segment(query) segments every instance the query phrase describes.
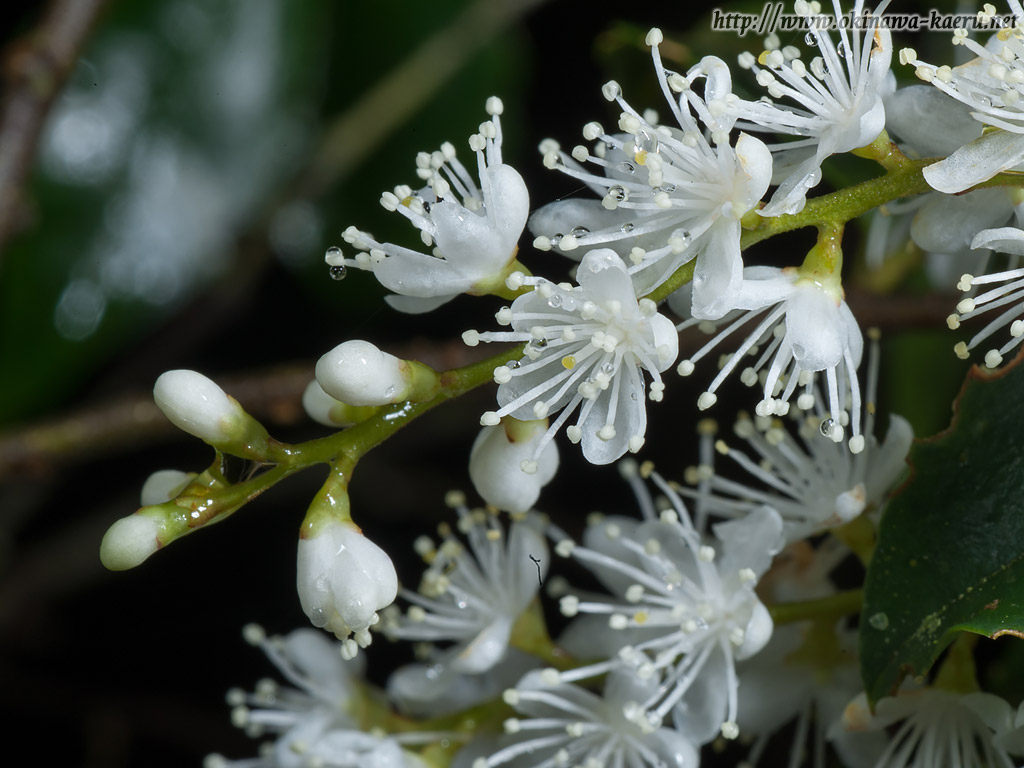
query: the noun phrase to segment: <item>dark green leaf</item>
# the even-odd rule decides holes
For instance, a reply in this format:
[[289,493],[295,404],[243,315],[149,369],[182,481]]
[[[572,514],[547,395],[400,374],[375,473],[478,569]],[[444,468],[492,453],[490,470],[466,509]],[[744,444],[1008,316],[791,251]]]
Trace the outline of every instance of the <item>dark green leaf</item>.
[[1019,357],[1011,366],[994,373],[973,367],[955,404],[951,428],[930,439],[917,442],[910,452],[911,478],[894,497],[883,515],[877,548],[868,571],[860,633],[862,674],[868,696],[873,702],[893,691],[904,675],[924,675],[958,631],[967,630],[992,637],[1024,633],[1024,366]]

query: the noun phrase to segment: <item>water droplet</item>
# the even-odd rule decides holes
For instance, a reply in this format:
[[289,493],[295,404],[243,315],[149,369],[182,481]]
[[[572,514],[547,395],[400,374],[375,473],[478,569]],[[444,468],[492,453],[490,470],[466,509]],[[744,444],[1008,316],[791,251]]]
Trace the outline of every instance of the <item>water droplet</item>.
[[546,338],[541,338],[534,341],[535,347],[539,349],[543,349],[548,346],[548,342]]
[[826,437],[830,437],[835,424],[834,420],[830,418],[825,418],[820,424],[819,430],[822,435]]
[[557,308],[561,307],[562,303],[562,295],[559,293],[554,293],[548,300],[548,305],[553,308]]
[[456,604],[457,608],[461,610],[465,610],[468,606],[467,602],[463,600],[459,600]]
[[563,233],[557,233],[550,238],[550,243],[552,247],[556,247],[560,242],[563,237]]
[[608,195],[617,201],[620,202],[624,201],[626,197],[626,193],[625,188],[620,185],[614,185],[608,189]]
[[812,32],[806,32],[804,39],[805,44],[809,46],[816,47],[817,43],[816,39]]
[[520,362],[516,360],[514,360],[507,363],[506,366],[507,367],[511,369],[518,369],[520,366]]
[[620,170],[626,173],[635,173],[635,167],[632,163],[628,162],[624,162],[620,164],[619,169]]
[[632,401],[637,401],[638,399],[638,394],[634,391],[630,393],[630,397]]
[[656,135],[647,133],[646,131],[642,131],[640,140],[638,143],[639,148],[650,153],[654,153],[658,152],[659,146],[659,141]]
[[591,232],[588,228],[581,226],[576,226],[571,230],[570,234],[577,238],[583,237]]
[[837,46],[836,50],[839,57],[845,57],[847,52],[847,48],[844,41],[840,40]]
[[340,264],[329,267],[329,273],[331,278],[339,281],[344,279],[347,274],[347,268],[345,264]]
[[385,397],[391,398],[395,393],[395,387],[393,386],[389,386],[385,391],[384,393]]
[[669,183],[661,185],[661,189],[667,193],[671,193],[677,190],[677,185]]
[[889,622],[888,616],[883,612],[878,612],[869,617],[868,622],[872,627],[879,630],[883,630],[887,629]]
[[612,375],[615,371],[615,366],[610,362],[604,362],[600,367],[600,371],[608,375]]
[[342,249],[337,246],[331,246],[326,249],[325,256],[325,260],[329,262],[331,260],[342,256]]
[[625,223],[620,226],[620,231],[627,234],[631,232],[635,229],[635,225],[629,221]]

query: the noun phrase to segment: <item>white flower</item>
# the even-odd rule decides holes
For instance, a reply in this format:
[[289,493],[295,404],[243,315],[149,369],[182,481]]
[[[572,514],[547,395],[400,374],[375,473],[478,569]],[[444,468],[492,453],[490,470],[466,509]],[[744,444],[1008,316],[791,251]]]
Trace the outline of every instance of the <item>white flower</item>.
[[[970,246],[975,235],[981,230],[1005,225],[1015,218],[1020,224],[1023,211],[1017,209],[1012,188],[989,188],[956,195],[933,192],[905,200],[886,204],[870,214],[869,234],[865,246],[866,261],[871,268],[877,269],[890,254],[908,251],[908,240],[927,252],[925,267],[933,285],[946,287],[965,271],[979,272],[989,255],[988,251],[972,252]],[[912,158],[944,157],[981,135],[982,125],[972,118],[967,107],[932,87],[918,84],[900,89],[885,99],[886,129],[904,154]]]
[[191,370],[172,370],[159,375],[153,391],[155,403],[174,425],[192,435],[214,445],[238,438],[248,418],[239,404],[208,377]]
[[[822,422],[822,432],[838,443],[843,440],[847,423],[852,427],[851,450],[858,452],[863,449],[864,439],[860,432],[861,398],[856,372],[862,357],[863,340],[859,327],[842,296],[842,291],[836,280],[822,281],[812,277],[801,277],[798,270],[769,267],[751,267],[744,270],[744,281],[730,301],[737,310],[720,321],[721,330],[711,325],[715,336],[696,353],[678,365],[678,374],[688,377],[694,370],[695,364],[740,328],[758,322],[735,351],[727,356],[721,369],[697,402],[702,411],[717,402],[716,390],[733,371],[751,355],[754,362],[742,370],[741,379],[747,386],[761,385],[764,396],[755,409],[759,416],[782,415],[788,412],[791,400],[799,391],[798,406],[809,411],[816,402],[815,377],[824,372],[828,418]],[[670,300],[670,306],[681,315],[688,316],[688,293],[680,290]],[[694,319],[683,323],[680,328],[696,324]]]
[[532,601],[548,568],[547,545],[536,518],[515,515],[507,533],[493,514],[466,508],[461,494],[454,493],[449,500],[459,515],[458,529],[468,538],[469,549],[444,526],[444,541],[437,548],[426,536],[418,540],[415,547],[429,564],[422,578],[418,593],[403,589],[400,595],[412,605],[403,617],[386,615],[382,628],[388,638],[434,643],[451,641],[455,644],[433,656],[427,676],[407,672],[389,683],[390,692],[397,697],[422,701],[441,697],[458,675],[479,675],[487,672],[505,659],[513,626]]
[[[796,0],[794,10],[809,21],[806,43],[817,47],[819,54],[806,64],[800,57],[800,50],[791,45],[778,49],[778,36],[773,36],[774,47],[755,57],[748,52],[740,56],[740,65],[755,71],[758,84],[767,89],[771,99],[789,99],[796,107],[767,100],[750,101],[737,99],[728,102],[729,113],[740,120],[737,127],[803,137],[771,148],[786,171],[770,201],[758,212],[765,216],[797,213],[804,207],[807,192],[821,180],[821,164],[829,155],[848,151],[870,144],[885,128],[885,109],[883,100],[892,83],[888,80],[892,54],[891,32],[878,20],[888,2],[883,2],[875,16],[864,10],[864,0],[856,0],[851,13],[858,21],[851,30],[840,24],[844,16],[838,1],[833,0],[834,19],[816,15],[812,2]],[[838,42],[830,30],[837,29]]]
[[[738,722],[744,734],[756,736],[744,763],[744,767],[755,768],[765,755],[771,739],[788,723],[795,720],[788,766],[806,765],[799,757],[807,753],[813,754],[813,768],[826,768],[825,740],[831,726],[839,720],[848,702],[862,687],[857,663],[855,630],[839,630],[834,634],[821,624],[812,627],[809,622],[779,626],[764,650],[738,667],[740,687],[744,695],[740,698]],[[856,751],[877,758],[885,748],[883,733],[869,739],[858,733]],[[832,730],[832,740],[840,755],[847,755],[849,736]],[[861,762],[842,763],[854,768],[864,766]]]
[[972,116],[982,124],[995,129],[964,145],[943,160],[924,169],[924,176],[930,185],[941,192],[958,193],[1024,162],[1024,106],[1020,103],[1024,88],[1024,46],[1021,29],[1024,12],[1018,0],[1008,0],[1008,4],[1017,22],[1006,27],[990,5],[980,15],[994,25],[1002,27],[985,47],[969,38],[965,29],[954,31],[953,44],[967,47],[978,58],[957,67],[937,66],[921,61],[913,49],[905,48],[900,53],[900,63],[915,65],[917,76],[970,108]]
[[236,689],[228,692],[228,701],[232,706],[232,721],[253,737],[272,736],[275,741],[264,745],[260,758],[230,761],[219,755],[210,755],[205,762],[205,768],[394,768],[423,768],[424,764],[417,756],[402,749],[403,736],[372,735],[360,731],[357,719],[361,698],[359,687],[363,670],[358,661],[343,661],[338,646],[312,630],[297,630],[284,637],[267,638],[260,626],[248,625],[244,631],[247,641],[260,647],[291,686],[280,686],[270,679],[261,680],[252,694]]
[[[399,295],[388,297],[388,302],[399,311],[416,313],[429,311],[463,293],[486,293],[500,286],[515,259],[518,241],[526,222],[530,204],[526,185],[517,171],[502,162],[502,135],[499,117],[503,110],[501,100],[492,96],[486,103],[491,119],[480,125],[480,132],[470,137],[469,145],[476,154],[480,187],[457,158],[454,146],[446,142],[438,152],[417,155],[417,174],[429,185],[417,193],[404,185],[382,195],[381,204],[385,209],[403,214],[419,231],[425,245],[434,247],[432,256],[394,244],[378,242],[369,234],[350,227],[344,233],[345,240],[363,252],[353,259],[342,259],[343,264],[372,271],[382,285]],[[337,255],[328,254],[329,264],[339,266]]]
[[504,699],[526,718],[505,720],[506,746],[486,759],[482,758],[473,763],[474,768],[493,768],[497,766],[627,766],[631,768],[697,768],[700,758],[695,747],[680,733],[670,728],[654,725],[647,721],[640,706],[652,693],[657,684],[654,680],[641,680],[630,670],[617,666],[609,672],[602,695],[597,695],[578,686],[550,681],[549,671],[532,672],[506,693]]
[[[367,646],[370,641],[369,627],[378,621],[377,612],[394,602],[397,592],[397,576],[391,560],[385,552],[363,535],[360,529],[352,523],[329,518],[304,529],[298,545],[297,568],[297,588],[302,608],[314,626],[327,629],[343,641],[343,650],[347,656],[354,656],[358,646]],[[355,632],[355,640],[347,636]]]
[[[733,147],[728,139],[734,120],[725,114],[725,103],[731,96],[731,77],[726,63],[709,55],[685,75],[666,70],[659,55],[660,30],[652,29],[647,37],[661,89],[677,125],[660,125],[654,111],[638,112],[623,99],[617,82],[605,84],[603,94],[622,109],[618,127],[623,134],[608,133],[596,122],[584,127],[585,139],[597,142],[593,153],[578,145],[570,156],[558,150],[556,142],[544,142],[545,164],[585,183],[604,198],[600,201],[567,200],[548,205],[532,216],[529,228],[539,236],[534,244],[542,249],[557,246],[563,252],[603,245],[611,246],[631,262],[629,269],[639,295],[648,292],[666,280],[679,266],[696,259],[694,280],[699,313],[717,317],[716,297],[741,279],[740,218],[760,201],[771,179],[771,154],[761,140],[741,133]],[[691,87],[703,79],[703,97]],[[583,162],[600,167],[601,173],[587,171]]]
[[[983,286],[981,294],[963,299],[957,306],[958,314],[951,315],[947,321],[951,329],[957,329],[962,321],[1004,306],[1003,311],[972,338],[969,343],[960,342],[954,347],[957,355],[966,360],[969,352],[991,336],[1009,325],[1010,339],[1000,347],[990,349],[985,355],[985,364],[992,369],[1001,364],[1005,355],[1018,346],[1024,338],[1024,309],[1021,304],[1024,299],[1024,267],[978,276],[964,273],[957,286],[968,292],[979,286]],[[1024,232],[1014,226],[980,231],[972,242],[972,247],[990,249],[1009,254],[1013,262],[1020,263],[1020,257],[1024,255]],[[994,284],[992,288],[985,287]]]
[[557,446],[553,441],[547,443],[536,460],[532,458],[548,427],[547,419],[525,421],[505,417],[499,425],[484,427],[473,443],[469,461],[469,474],[475,489],[486,502],[500,509],[516,513],[528,512],[538,499],[541,489],[555,476],[559,461]]
[[[787,540],[794,541],[850,521],[868,509],[878,509],[906,467],[905,459],[913,439],[913,431],[906,420],[895,414],[891,416],[885,440],[881,445],[874,435],[874,399],[878,368],[878,344],[874,342],[870,360],[863,450],[854,454],[822,435],[820,429],[821,415],[801,417],[796,431],[799,439],[778,419],[741,415],[734,425],[734,433],[746,443],[749,454],[715,438],[714,422],[701,422],[701,465],[687,472],[687,480],[699,487],[694,495],[700,513],[728,517],[744,516],[762,504],[770,506],[782,516]],[[714,456],[716,451],[735,462],[746,475],[746,481],[738,481],[716,471]]]
[[571,441],[582,442],[583,455],[594,464],[606,464],[622,456],[627,450],[638,451],[643,445],[646,423],[643,370],[651,374],[650,399],[661,400],[664,387],[659,374],[673,363],[678,351],[678,337],[671,320],[657,313],[655,302],[645,299],[637,302],[625,263],[610,249],[599,249],[586,254],[577,272],[578,286],[556,285],[541,278],[523,278],[534,290],[517,298],[510,308],[503,308],[497,315],[499,322],[513,326],[511,332],[465,333],[463,339],[471,345],[483,341],[528,341],[522,361],[495,369],[500,410],[485,413],[480,423],[493,426],[505,415],[524,420],[546,418],[550,412],[562,411],[534,450],[535,461],[547,443],[576,410],[580,411],[576,424],[566,430]]
[[[672,713],[678,729],[694,743],[708,743],[719,731],[728,738],[736,738],[738,697],[735,663],[760,651],[772,634],[772,620],[753,589],[782,545],[782,520],[774,510],[763,506],[746,517],[714,526],[715,539],[706,543],[691,522],[681,499],[659,476],[652,475],[673,506],[657,519],[608,518],[588,526],[583,547],[565,538],[555,550],[582,563],[614,594],[612,598],[586,600],[570,593],[560,600],[565,615],[590,614],[608,617],[603,632],[590,623],[594,644],[584,657],[607,654],[607,627],[621,632],[621,640],[608,638],[620,648],[614,661],[598,663],[561,673],[561,681],[569,682],[607,672],[618,660],[629,665],[642,680],[657,677],[659,683],[639,707],[654,723]],[[654,513],[649,497],[640,505],[649,515]]]
[[[1011,733],[1014,728],[1013,710],[1007,702],[996,696],[984,693],[961,694],[937,688],[902,691],[897,696],[885,698],[878,702],[872,717],[863,693],[848,705],[843,717],[843,726],[848,731],[872,733],[885,730],[901,722],[884,752],[875,764],[875,768],[943,768],[948,765],[963,768],[1013,768],[1018,764],[1010,756],[1007,745],[1016,753],[1020,745],[1019,736]],[[847,748],[856,748],[856,742],[849,738]]]

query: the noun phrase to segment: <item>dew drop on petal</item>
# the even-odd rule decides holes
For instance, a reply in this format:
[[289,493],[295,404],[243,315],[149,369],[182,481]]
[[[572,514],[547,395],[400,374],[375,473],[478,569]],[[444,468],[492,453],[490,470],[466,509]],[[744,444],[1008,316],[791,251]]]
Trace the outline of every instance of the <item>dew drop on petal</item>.
[[586,235],[590,233],[589,229],[583,226],[576,226],[571,230],[570,234],[575,237],[579,238]]
[[826,437],[830,437],[835,424],[834,420],[830,418],[825,418],[820,424],[819,430],[822,435]]
[[621,232],[625,233],[627,234],[631,232],[635,229],[635,225],[631,222],[627,222],[622,224],[620,228]]
[[329,274],[332,279],[339,281],[345,279],[347,272],[347,268],[345,264],[340,264],[329,267]]
[[812,32],[806,32],[804,39],[805,44],[809,46],[816,47],[817,43],[816,39]]

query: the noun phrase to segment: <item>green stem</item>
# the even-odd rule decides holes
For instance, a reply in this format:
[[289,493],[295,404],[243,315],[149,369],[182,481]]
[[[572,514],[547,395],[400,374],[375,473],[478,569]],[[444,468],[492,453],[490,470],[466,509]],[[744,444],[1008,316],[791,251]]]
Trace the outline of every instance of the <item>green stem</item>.
[[440,391],[432,400],[416,403],[407,402],[384,407],[362,422],[332,435],[293,445],[269,440],[266,461],[275,465],[270,470],[235,485],[210,489],[197,508],[194,504],[188,523],[188,529],[194,529],[224,517],[287,477],[317,464],[331,464],[333,471],[350,478],[358,460],[368,452],[418,417],[437,406],[491,380],[494,368],[522,356],[522,345],[505,350],[474,364],[440,373]]
[[851,614],[858,613],[862,609],[863,595],[863,589],[855,589],[836,593],[827,597],[812,600],[781,603],[770,606],[769,611],[775,624],[783,624],[806,620],[825,618],[836,618]]

